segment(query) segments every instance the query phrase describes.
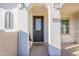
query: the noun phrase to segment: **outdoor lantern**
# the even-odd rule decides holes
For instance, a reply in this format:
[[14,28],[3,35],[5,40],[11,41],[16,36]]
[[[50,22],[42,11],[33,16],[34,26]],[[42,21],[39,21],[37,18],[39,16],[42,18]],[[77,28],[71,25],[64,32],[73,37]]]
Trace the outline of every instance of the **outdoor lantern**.
[[23,9],[24,7],[24,3],[20,3],[19,6],[20,9]]
[[54,3],[54,6],[55,10],[59,10],[60,8],[60,3]]

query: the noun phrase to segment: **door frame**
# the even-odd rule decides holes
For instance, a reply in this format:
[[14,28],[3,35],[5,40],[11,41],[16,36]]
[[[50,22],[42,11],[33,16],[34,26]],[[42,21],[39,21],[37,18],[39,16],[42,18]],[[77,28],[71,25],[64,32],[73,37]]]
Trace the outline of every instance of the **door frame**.
[[33,25],[32,28],[33,26],[32,30],[33,38],[34,41],[34,36],[33,32],[34,24],[34,17],[42,18],[43,20],[43,41],[41,42],[36,42],[32,41],[35,43],[43,43],[44,41],[44,16],[32,16],[33,18],[32,17],[33,22],[32,23]]

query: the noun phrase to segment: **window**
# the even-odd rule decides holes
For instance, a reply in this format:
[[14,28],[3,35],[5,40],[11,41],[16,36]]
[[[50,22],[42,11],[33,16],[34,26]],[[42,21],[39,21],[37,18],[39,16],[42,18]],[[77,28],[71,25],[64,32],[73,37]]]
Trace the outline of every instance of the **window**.
[[38,18],[36,20],[36,30],[41,30],[41,20],[42,19]]
[[68,34],[69,34],[69,20],[61,20],[61,33]]
[[10,12],[6,12],[5,17],[5,28],[8,29],[13,29],[13,14]]

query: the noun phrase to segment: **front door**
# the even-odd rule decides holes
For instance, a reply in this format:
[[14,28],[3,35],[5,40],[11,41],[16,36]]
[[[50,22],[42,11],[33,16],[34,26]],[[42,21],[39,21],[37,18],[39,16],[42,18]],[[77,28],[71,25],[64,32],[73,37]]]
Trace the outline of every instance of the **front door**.
[[44,41],[43,37],[43,33],[44,29],[43,31],[44,27],[43,21],[44,17],[42,16],[33,16],[33,41],[36,42],[43,42]]

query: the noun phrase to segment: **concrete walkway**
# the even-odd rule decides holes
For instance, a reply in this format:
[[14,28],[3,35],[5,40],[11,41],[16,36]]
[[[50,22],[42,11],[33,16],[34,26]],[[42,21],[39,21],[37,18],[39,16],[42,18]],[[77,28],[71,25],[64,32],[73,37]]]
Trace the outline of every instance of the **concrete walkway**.
[[30,52],[29,56],[48,56],[49,55],[48,52],[47,46],[42,43],[34,43],[31,49],[30,48]]
[[79,44],[73,43],[62,43],[62,47],[61,45],[62,49],[61,52],[62,56],[79,56]]

